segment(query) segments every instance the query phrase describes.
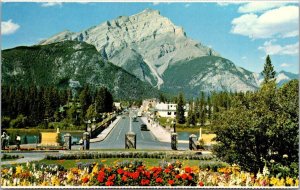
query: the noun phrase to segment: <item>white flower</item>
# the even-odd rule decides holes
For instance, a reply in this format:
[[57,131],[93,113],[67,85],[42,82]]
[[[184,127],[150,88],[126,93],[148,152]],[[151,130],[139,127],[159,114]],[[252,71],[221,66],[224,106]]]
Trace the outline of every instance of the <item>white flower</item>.
[[275,162],[272,158],[270,161],[270,163],[274,163]]
[[17,178],[14,178],[13,183],[14,186],[18,185],[17,184]]
[[283,158],[288,158],[288,156],[289,155],[285,154],[284,153]]
[[256,179],[259,179],[263,177],[263,175],[259,172],[258,171]]
[[266,165],[265,165],[263,169],[263,176],[268,176],[270,173]]

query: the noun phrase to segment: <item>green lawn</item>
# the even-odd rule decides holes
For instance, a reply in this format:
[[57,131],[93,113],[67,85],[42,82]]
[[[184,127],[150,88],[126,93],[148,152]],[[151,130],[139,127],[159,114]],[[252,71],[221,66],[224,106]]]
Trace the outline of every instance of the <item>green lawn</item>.
[[[90,159],[70,160],[44,160],[46,159],[37,162],[35,163],[54,164],[58,164],[62,165],[66,168],[68,168],[77,167],[77,163],[91,163],[96,162],[100,163],[101,162],[106,165],[108,166],[112,166],[118,162],[121,162],[126,160],[128,161],[139,160],[143,160],[145,165],[148,167],[157,166],[159,166],[159,163],[164,160],[164,159],[142,158],[144,159],[130,158],[122,158],[124,159],[118,158],[106,158],[102,159]],[[211,162],[211,161],[188,160],[183,160],[181,161],[184,167],[185,166],[191,166],[198,167],[200,163]],[[167,161],[173,161],[171,160],[165,159],[166,162]]]
[[[176,127],[177,132],[188,132],[192,133],[199,134],[199,130],[200,126],[195,126],[187,127],[186,124],[178,124],[177,122]],[[213,133],[213,131],[212,127],[209,122],[205,122],[207,123],[203,126],[201,126],[202,128],[202,133],[204,133],[208,134]],[[164,117],[159,117],[158,120],[161,126],[165,127],[171,123],[172,119],[169,119],[169,124],[167,121],[168,118]]]

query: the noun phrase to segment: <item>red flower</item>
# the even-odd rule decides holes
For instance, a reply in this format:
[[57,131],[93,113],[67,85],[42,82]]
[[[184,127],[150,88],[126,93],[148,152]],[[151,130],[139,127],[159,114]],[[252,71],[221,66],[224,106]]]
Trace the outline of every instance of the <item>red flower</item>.
[[168,180],[168,184],[172,186],[174,184],[174,180]]
[[131,173],[131,177],[134,179],[137,179],[139,176],[139,172],[133,172],[135,173]]
[[170,174],[170,169],[165,169],[164,172],[168,174],[169,172]]
[[181,178],[180,174],[178,174],[174,177],[177,179],[180,179]]
[[194,178],[190,175],[188,175],[188,180],[192,180]]
[[115,176],[115,174],[112,175],[108,177],[108,181],[110,181],[114,180]]
[[173,165],[169,165],[168,167],[171,171],[173,169]]
[[149,171],[145,171],[145,173],[144,173],[147,178],[150,178],[150,172]]
[[187,180],[188,175],[184,173],[184,175],[183,173],[181,177],[183,177],[181,178],[185,180],[186,178]]
[[122,180],[122,181],[126,182],[127,181],[127,177],[125,175],[121,178]]
[[191,173],[192,171],[192,169],[190,167],[186,167],[185,170],[186,173]]
[[108,181],[104,184],[107,186],[113,186],[115,184],[113,183],[114,182]]
[[120,168],[117,170],[117,173],[121,175],[122,174],[124,173],[124,170]]
[[105,177],[105,173],[102,171],[101,170],[98,174],[97,180],[101,183],[103,182]]
[[201,180],[199,183],[199,186],[204,186],[204,184]]
[[130,172],[126,171],[124,173],[125,176],[130,176]]
[[163,182],[162,178],[156,178],[156,183],[162,183]]
[[87,177],[85,177],[82,179],[83,183],[87,183],[89,180],[89,178]]
[[140,183],[142,185],[149,185],[150,181],[151,180],[146,179],[142,179]]

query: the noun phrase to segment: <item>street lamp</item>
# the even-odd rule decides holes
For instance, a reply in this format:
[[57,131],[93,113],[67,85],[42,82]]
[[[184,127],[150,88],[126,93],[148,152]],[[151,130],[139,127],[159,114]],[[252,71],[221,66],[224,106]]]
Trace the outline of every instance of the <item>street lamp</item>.
[[173,132],[176,133],[176,120],[173,120],[172,122],[173,128]]
[[86,127],[85,131],[88,132],[89,124],[91,124],[91,120],[87,120],[89,121],[85,121],[86,125]]

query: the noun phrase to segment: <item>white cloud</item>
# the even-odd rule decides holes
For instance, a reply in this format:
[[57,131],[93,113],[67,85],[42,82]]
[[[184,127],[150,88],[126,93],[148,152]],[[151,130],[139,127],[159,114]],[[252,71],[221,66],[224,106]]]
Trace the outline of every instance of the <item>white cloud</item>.
[[282,38],[298,36],[298,32],[299,28],[298,23],[299,15],[298,17],[299,12],[299,8],[296,6],[285,6],[279,8],[267,11],[259,16],[253,13],[245,14],[239,17],[232,20],[232,25],[231,33],[247,36],[253,39],[262,38],[282,37]]
[[279,66],[282,67],[289,67],[290,65],[291,64],[283,63]]
[[269,40],[271,41],[266,41],[263,46],[261,46],[257,49],[264,51],[266,54],[271,55],[298,55],[299,51],[299,42],[294,43],[296,44],[291,44],[283,46],[282,46],[278,44],[274,44],[272,43],[277,41],[275,40]]
[[191,6],[190,4],[185,4],[184,6],[187,8]]
[[13,23],[13,22],[11,19],[7,21],[2,21],[1,24],[1,34],[3,35],[7,35],[15,33],[20,27],[20,25],[16,23]]
[[248,58],[245,56],[244,56],[240,59],[245,60]]
[[238,12],[242,13],[259,12],[269,10],[275,8],[281,7],[287,4],[286,2],[249,2],[251,3],[247,3],[239,7]]
[[61,7],[62,6],[62,2],[45,2],[47,3],[42,3],[41,5],[42,7],[46,7],[59,6]]
[[153,2],[152,4],[155,6],[161,3],[159,2]]

